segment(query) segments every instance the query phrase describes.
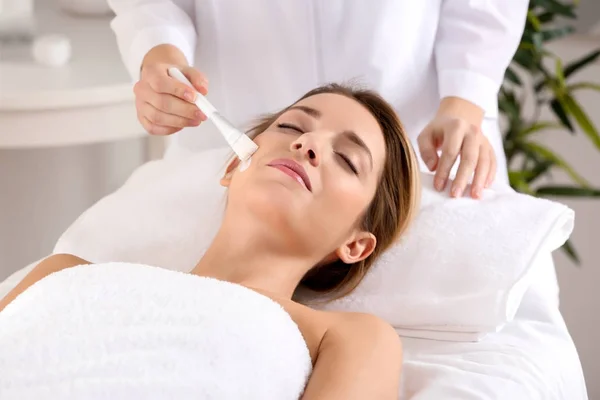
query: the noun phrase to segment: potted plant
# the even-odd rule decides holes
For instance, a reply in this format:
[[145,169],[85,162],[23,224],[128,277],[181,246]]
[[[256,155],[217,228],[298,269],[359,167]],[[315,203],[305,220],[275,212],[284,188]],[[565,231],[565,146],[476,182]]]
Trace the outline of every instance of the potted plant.
[[[535,136],[546,130],[560,130],[573,135],[578,129],[589,138],[590,144],[600,150],[600,136],[598,130],[591,121],[586,112],[573,95],[580,90],[594,90],[600,92],[600,84],[592,82],[570,83],[570,78],[600,57],[600,48],[581,58],[565,65],[559,57],[547,50],[545,43],[570,35],[574,30],[572,26],[556,23],[575,19],[576,3],[567,4],[558,0],[530,0],[525,29],[520,44],[506,73],[498,98],[500,112],[507,126],[503,130],[503,142],[508,164],[510,185],[517,191],[540,197],[600,197],[600,189],[594,188],[556,152],[535,140]],[[568,185],[553,185],[543,184],[555,167],[564,170],[573,182]],[[569,241],[562,248],[577,265],[579,260],[573,245]],[[540,120],[542,107],[549,107],[555,120]],[[524,109],[525,101],[533,101],[534,113],[526,113]]]

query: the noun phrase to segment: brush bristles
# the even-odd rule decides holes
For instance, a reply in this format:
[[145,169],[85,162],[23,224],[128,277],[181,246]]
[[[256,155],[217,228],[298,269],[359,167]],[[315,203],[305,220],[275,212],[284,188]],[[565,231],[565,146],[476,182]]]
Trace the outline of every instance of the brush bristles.
[[246,161],[257,151],[258,147],[255,142],[246,135],[241,135],[231,147],[241,161]]

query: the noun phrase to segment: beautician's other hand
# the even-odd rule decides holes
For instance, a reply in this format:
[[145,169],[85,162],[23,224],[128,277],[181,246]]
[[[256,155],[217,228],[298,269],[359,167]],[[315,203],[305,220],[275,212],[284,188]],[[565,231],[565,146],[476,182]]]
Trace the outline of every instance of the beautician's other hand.
[[149,133],[155,135],[170,135],[186,127],[197,126],[207,118],[194,103],[196,94],[191,88],[168,75],[168,68],[175,66],[179,68],[192,84],[197,91],[206,95],[208,84],[207,80],[201,72],[187,65],[185,58],[179,50],[169,45],[162,45],[154,48],[146,56],[142,65],[140,79],[134,87],[138,120]]
[[[418,137],[418,144],[421,155],[429,170],[435,171],[434,184],[435,188],[440,191],[446,188],[451,168],[460,155],[460,163],[450,191],[452,197],[461,197],[472,175],[473,177],[470,194],[474,198],[480,198],[483,188],[489,187],[495,178],[496,168],[496,160],[494,151],[489,141],[483,134],[480,127],[483,117],[483,112],[480,108],[465,100],[458,98],[444,98],[435,117],[425,128]],[[436,152],[441,149],[441,156]]]

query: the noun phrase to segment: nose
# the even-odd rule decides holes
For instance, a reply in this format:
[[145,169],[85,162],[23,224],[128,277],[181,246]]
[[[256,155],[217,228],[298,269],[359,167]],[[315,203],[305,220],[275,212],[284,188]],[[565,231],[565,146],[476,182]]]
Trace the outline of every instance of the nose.
[[315,167],[321,162],[320,151],[318,151],[318,145],[314,139],[311,134],[304,134],[296,139],[291,145],[292,152],[304,159],[308,160],[311,165]]

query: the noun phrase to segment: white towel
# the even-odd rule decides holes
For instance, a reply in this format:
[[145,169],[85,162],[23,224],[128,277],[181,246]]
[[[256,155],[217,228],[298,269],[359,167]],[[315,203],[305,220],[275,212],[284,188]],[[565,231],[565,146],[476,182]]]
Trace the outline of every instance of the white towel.
[[79,400],[98,399],[229,399],[233,400],[248,399],[264,400],[299,399],[312,368],[310,355],[298,327],[280,305],[265,296],[239,285],[143,265],[113,263],[102,265],[79,266],[53,274],[33,285],[0,313],[0,400],[75,399]]

